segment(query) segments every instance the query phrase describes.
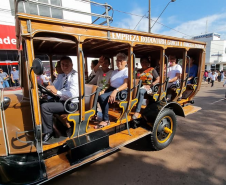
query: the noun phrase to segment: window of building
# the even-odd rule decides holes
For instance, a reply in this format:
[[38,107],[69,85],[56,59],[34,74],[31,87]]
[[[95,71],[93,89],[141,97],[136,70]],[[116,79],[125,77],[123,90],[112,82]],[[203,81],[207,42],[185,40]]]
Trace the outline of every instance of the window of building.
[[[33,3],[25,2],[20,2],[18,7],[18,11],[24,13],[29,13],[31,14],[43,16],[56,18],[63,19],[63,10],[60,10],[55,8],[42,5],[37,5]],[[61,0],[36,0],[36,1],[53,5],[62,6],[62,4]],[[14,0],[10,0],[11,13],[14,17],[15,13]]]
[[216,64],[216,70],[219,71],[220,69],[220,64]]
[[18,53],[18,51],[16,50],[0,50],[0,59],[1,63],[3,61],[17,61]]
[[[14,0],[11,0],[9,1],[10,3],[11,15],[14,16],[15,14]],[[24,13],[25,11],[24,12],[24,7],[22,2],[20,2],[18,6],[18,11]]]
[[226,71],[226,64],[223,64],[223,71]]
[[217,65],[213,64],[211,66],[211,71],[216,70],[216,66]]
[[20,86],[20,83],[17,83],[17,81],[12,81],[11,77],[10,79],[11,73],[13,71],[13,67],[16,67],[16,71],[17,69],[19,72],[19,67],[17,59],[18,59],[18,51],[16,50],[0,50],[0,67],[3,71],[4,72],[9,76],[8,78],[4,80],[3,85],[3,87]]
[[[49,17],[51,17],[51,10],[50,9],[52,8],[42,5],[38,5],[39,13],[39,15]],[[39,2],[46,3],[48,4],[48,0],[38,0]]]

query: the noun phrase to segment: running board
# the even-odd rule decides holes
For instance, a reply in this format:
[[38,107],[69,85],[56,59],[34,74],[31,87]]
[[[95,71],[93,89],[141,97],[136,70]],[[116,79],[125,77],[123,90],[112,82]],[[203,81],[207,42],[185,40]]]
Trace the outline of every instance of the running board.
[[127,130],[114,134],[109,136],[109,144],[110,148],[109,148],[104,151],[94,153],[94,154],[87,157],[81,161],[72,165],[71,164],[67,157],[68,152],[65,152],[47,159],[45,160],[46,170],[48,176],[48,180],[76,168],[93,161],[99,158],[109,154],[126,145],[150,134],[151,132],[141,127],[139,127],[135,129],[130,128],[130,132],[132,136],[129,135]]
[[203,108],[191,105],[189,105],[184,107],[183,108],[185,116],[192,114],[196,112],[197,112]]
[[102,130],[98,130],[98,131],[85,135],[66,141],[66,143],[69,149],[68,154],[67,156],[69,160],[71,165],[78,163],[82,160],[86,158],[91,155],[95,155],[96,153],[104,151],[108,149],[109,147],[109,135],[107,134]]

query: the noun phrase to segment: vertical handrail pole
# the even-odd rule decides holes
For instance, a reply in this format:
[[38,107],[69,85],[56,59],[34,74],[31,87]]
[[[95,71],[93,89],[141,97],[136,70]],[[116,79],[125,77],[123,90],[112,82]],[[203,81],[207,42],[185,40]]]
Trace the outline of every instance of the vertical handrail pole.
[[86,56],[85,58],[85,78],[87,81],[88,77],[88,60]]
[[187,86],[189,76],[190,72],[190,61],[191,59],[187,54],[186,58],[188,58],[188,73],[186,79],[185,86]]
[[53,73],[53,65],[52,58],[52,54],[50,54],[49,56],[48,54],[50,64],[51,78],[52,83],[53,81],[54,76]]
[[114,69],[114,57],[111,57],[111,67],[113,71]]
[[133,56],[133,63],[130,64],[133,64],[133,87],[134,89],[136,85],[135,82],[136,77],[135,64],[135,57],[136,57],[134,53],[132,51],[131,56]]
[[78,69],[79,73],[78,77],[79,87],[79,110],[80,118],[80,122],[85,120],[85,106],[84,108],[85,102],[85,97],[84,99],[85,93],[85,87],[84,83],[85,85],[84,72],[84,58],[82,48],[82,43],[79,42],[78,44],[77,51],[77,55]]
[[167,72],[168,68],[168,64],[169,60],[168,61],[168,56],[164,54],[164,55],[166,59],[166,73],[165,86],[165,92],[167,95],[167,87],[168,89],[167,85],[168,87],[168,83],[169,79],[168,81],[169,78],[167,77],[168,71]]
[[109,18],[108,5],[109,4],[105,3],[105,7],[106,15],[107,26],[110,26],[109,22]]
[[180,96],[183,92],[184,87],[186,87],[186,82],[185,84],[187,76],[186,75],[186,61],[187,55],[187,51],[186,49],[183,53],[183,60],[182,69],[182,73],[181,82],[184,82],[182,83],[181,84],[181,91],[179,95],[179,98]]
[[166,77],[167,79],[168,70],[167,72],[168,67],[168,63],[169,59],[168,61],[168,56],[164,54],[164,55],[166,58]]

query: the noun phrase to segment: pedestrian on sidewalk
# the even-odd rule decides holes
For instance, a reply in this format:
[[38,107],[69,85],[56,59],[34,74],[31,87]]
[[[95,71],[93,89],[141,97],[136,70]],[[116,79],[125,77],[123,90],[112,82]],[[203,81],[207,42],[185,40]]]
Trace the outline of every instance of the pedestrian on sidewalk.
[[218,82],[221,82],[221,74],[219,70],[217,73],[218,77],[217,75]]
[[11,72],[11,77],[13,84],[13,86],[20,86],[19,79],[19,72],[14,65]]
[[209,71],[208,74],[208,85],[210,82],[211,71]]
[[3,88],[8,87],[9,87],[8,78],[9,80],[9,76],[6,72],[5,73],[1,67],[0,70],[0,77],[2,78],[3,82],[2,86],[3,84]]
[[221,71],[221,81],[225,80],[224,79],[224,71]]
[[217,72],[216,74],[213,70],[211,75],[210,73],[211,85],[212,88],[214,85],[214,83],[217,77]]
[[208,78],[208,74],[207,70],[205,70],[204,75],[204,82],[206,82]]
[[[224,87],[226,83],[226,79],[223,85],[223,87]],[[226,99],[226,90],[225,92],[225,101]]]

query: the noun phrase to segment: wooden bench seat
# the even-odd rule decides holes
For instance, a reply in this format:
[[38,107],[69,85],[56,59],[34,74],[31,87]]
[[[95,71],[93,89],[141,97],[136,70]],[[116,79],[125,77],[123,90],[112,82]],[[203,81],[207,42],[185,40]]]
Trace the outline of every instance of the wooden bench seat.
[[[90,96],[89,95],[93,93],[97,90],[98,86],[90,84],[85,84],[85,111],[91,110],[92,109],[94,104],[94,100],[95,94],[94,94]],[[69,114],[65,113],[66,114],[60,114],[62,115],[55,114],[55,117],[60,120],[63,124],[64,125],[68,128],[72,127],[71,126],[71,124],[67,119],[67,118]],[[79,113],[79,111],[74,112],[77,113]]]

